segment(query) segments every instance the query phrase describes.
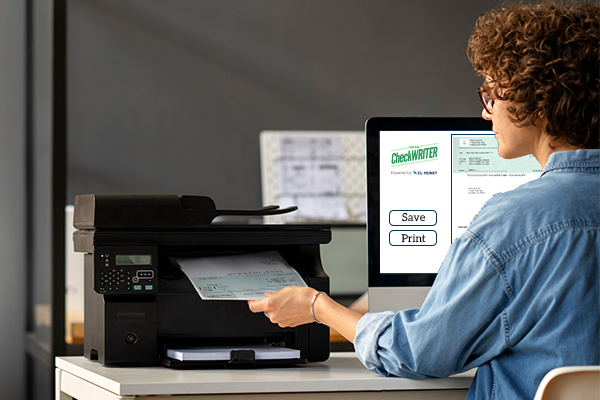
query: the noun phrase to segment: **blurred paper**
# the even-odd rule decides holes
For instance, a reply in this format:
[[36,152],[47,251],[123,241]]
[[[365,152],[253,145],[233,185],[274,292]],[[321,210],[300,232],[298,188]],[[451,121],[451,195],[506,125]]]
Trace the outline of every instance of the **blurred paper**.
[[346,199],[342,196],[317,196],[311,197],[293,196],[287,197],[282,195],[280,199],[280,204],[297,205],[298,207],[297,213],[303,217],[308,219],[323,220],[328,220],[343,221],[348,220],[349,216],[346,204]]
[[296,135],[298,136],[281,136],[279,143],[279,156],[283,158],[310,159],[329,159],[342,157],[342,141],[340,137],[324,136]]
[[281,189],[282,193],[308,196],[339,195],[343,192],[342,171],[342,159],[330,160],[320,160],[302,159],[286,160],[282,159],[280,162],[280,169]]
[[279,153],[280,205],[287,204],[298,206],[297,215],[307,219],[330,220],[348,220],[349,216],[343,191],[343,165],[342,142],[341,137],[309,137],[300,135],[295,137],[286,136],[281,138],[279,144]]
[[188,258],[174,258],[176,263],[191,281],[195,289],[203,300],[255,300],[264,298],[264,292],[274,292],[289,286],[307,286],[296,270],[285,261],[277,251],[254,253],[231,256]]

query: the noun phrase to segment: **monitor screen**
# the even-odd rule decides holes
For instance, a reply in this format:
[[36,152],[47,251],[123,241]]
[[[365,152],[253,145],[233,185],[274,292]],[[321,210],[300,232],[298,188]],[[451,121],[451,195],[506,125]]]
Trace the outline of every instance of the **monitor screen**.
[[484,203],[495,194],[510,190],[540,175],[542,167],[532,155],[510,160],[502,159],[498,154],[498,144],[490,122],[479,118],[420,118],[378,117],[369,119],[366,124],[367,144],[367,180],[369,288],[388,287],[427,287],[431,286],[451,243],[463,233]]

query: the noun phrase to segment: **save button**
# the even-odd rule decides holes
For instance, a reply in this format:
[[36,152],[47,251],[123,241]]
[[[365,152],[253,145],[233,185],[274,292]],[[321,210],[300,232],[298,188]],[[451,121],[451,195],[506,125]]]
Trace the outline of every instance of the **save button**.
[[433,226],[437,224],[437,213],[433,210],[391,210],[389,216],[390,225],[395,226]]

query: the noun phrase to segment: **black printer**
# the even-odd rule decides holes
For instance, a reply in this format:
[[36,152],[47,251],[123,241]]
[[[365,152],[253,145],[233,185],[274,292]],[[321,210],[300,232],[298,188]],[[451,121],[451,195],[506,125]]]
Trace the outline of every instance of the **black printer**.
[[[82,195],[75,198],[73,241],[75,251],[84,253],[84,307],[85,311],[84,356],[107,366],[148,366],[161,364],[174,367],[256,366],[275,364],[295,364],[324,361],[329,357],[329,327],[314,323],[293,328],[281,328],[271,322],[262,314],[255,314],[250,311],[246,302],[229,300],[207,301],[201,299],[191,282],[173,260],[177,258],[227,256],[269,251],[275,251],[298,272],[307,285],[320,291],[329,292],[329,280],[321,264],[319,246],[331,241],[331,230],[329,225],[263,224],[230,224],[213,222],[217,216],[261,216],[285,213],[297,209],[269,206],[255,210],[218,210],[211,198],[202,196],[154,195]],[[211,347],[232,348],[227,359],[194,361],[169,357],[169,349],[194,349]],[[260,360],[252,349],[255,345],[295,349],[299,358]]]

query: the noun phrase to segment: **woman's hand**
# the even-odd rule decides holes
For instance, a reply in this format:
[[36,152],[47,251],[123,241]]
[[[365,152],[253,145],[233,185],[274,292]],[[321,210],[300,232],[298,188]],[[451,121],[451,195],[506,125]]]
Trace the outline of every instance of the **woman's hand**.
[[263,312],[267,315],[271,322],[277,324],[281,327],[295,327],[299,325],[315,322],[312,317],[310,308],[312,299],[317,292],[315,289],[308,287],[298,287],[290,286],[273,293],[269,292],[265,293],[265,299],[248,301],[250,309],[253,313]]
[[[255,313],[264,312],[271,321],[282,327],[295,327],[299,325],[316,322],[311,314],[311,304],[317,291],[309,287],[295,287],[291,286],[274,293],[265,293],[265,299],[248,301],[250,310]],[[339,304],[324,293],[315,298],[313,310],[316,320],[334,329],[352,343],[354,339],[357,323],[362,315]]]

